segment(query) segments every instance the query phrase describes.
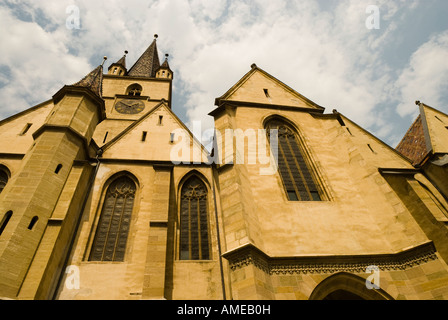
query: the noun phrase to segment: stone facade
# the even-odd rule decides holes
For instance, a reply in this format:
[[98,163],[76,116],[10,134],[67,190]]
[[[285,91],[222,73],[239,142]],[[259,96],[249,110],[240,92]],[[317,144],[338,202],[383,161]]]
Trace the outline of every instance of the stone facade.
[[[396,151],[336,110],[331,113],[286,85],[254,64],[236,84],[215,101],[216,109],[210,112],[216,124],[215,145],[211,152],[201,145],[171,109],[173,72],[166,61],[160,66],[155,40],[138,61],[139,75],[127,73],[125,56],[111,66],[107,75],[100,66],[77,84],[64,87],[51,99],[0,122],[0,176],[5,186],[0,195],[0,297],[11,299],[114,299],[118,300],[163,299],[305,300],[310,299],[448,299],[448,185],[448,115],[419,102],[418,131],[410,130]],[[288,138],[279,138],[279,153],[273,162],[273,140],[265,130],[272,121],[285,124],[290,132]],[[297,201],[302,187],[309,191],[311,181],[316,185],[312,201]],[[121,179],[127,179],[134,189],[119,185],[115,191],[111,190]],[[124,258],[113,258],[118,250],[124,250]],[[413,152],[412,141],[418,141],[418,152]],[[293,160],[282,164],[282,158]]]

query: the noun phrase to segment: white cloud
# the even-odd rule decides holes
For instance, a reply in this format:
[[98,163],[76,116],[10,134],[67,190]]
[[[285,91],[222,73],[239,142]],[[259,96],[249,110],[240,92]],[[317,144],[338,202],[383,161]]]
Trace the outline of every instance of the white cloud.
[[396,83],[396,88],[401,98],[401,102],[397,108],[398,113],[403,116],[415,113],[416,109],[413,101],[420,100],[427,104],[438,108],[442,107],[443,100],[444,98],[446,103],[446,93],[448,90],[448,31],[435,35],[427,42],[422,45],[412,56],[408,66],[400,75]]
[[90,67],[87,61],[87,57],[76,57],[69,55],[61,34],[56,33],[50,34],[42,29],[38,24],[19,20],[3,7],[0,6],[0,30],[8,30],[8,35],[2,37],[2,44],[0,48],[0,65],[8,69],[7,81],[2,81],[4,85],[0,89],[0,96],[2,97],[1,114],[6,116],[24,110],[34,104],[47,100],[65,83],[60,81],[77,81],[75,75],[81,70],[87,73]]
[[[0,97],[14,102],[0,110],[0,116],[27,107],[26,102],[48,99],[65,82],[77,80],[101,62],[102,55],[109,55],[108,64],[120,58],[124,50],[128,50],[128,68],[151,43],[154,32],[159,34],[158,45],[162,60],[165,53],[170,53],[170,65],[175,73],[174,88],[180,104],[174,109],[185,108],[186,119],[182,119],[189,125],[195,120],[204,121],[203,130],[213,125],[213,119],[207,115],[214,107],[214,99],[224,93],[248,71],[252,62],[331,112],[334,107],[364,127],[375,127],[376,132],[384,137],[392,134],[387,119],[395,105],[387,110],[378,110],[378,106],[389,101],[404,101],[425,83],[425,95],[447,95],[439,91],[446,78],[436,72],[436,65],[446,65],[442,57],[446,50],[444,37],[435,38],[414,54],[408,68],[402,72],[394,90],[390,89],[396,81],[396,70],[385,62],[382,55],[384,47],[396,40],[396,29],[420,1],[395,1],[375,0],[381,12],[381,30],[370,30],[365,27],[366,7],[371,4],[371,0],[343,0],[331,4],[331,10],[323,10],[317,1],[270,0],[152,0],[143,5],[140,0],[118,1],[38,1],[24,0],[20,2],[8,0],[8,6],[0,6],[0,32],[8,36],[0,48],[0,65],[7,65],[11,71],[11,78],[0,77]],[[81,30],[69,30],[65,27],[66,7],[74,3],[80,8]],[[15,10],[26,12],[29,22],[23,22]],[[401,106],[400,115],[407,114],[407,109]],[[18,95],[24,89],[26,94]]]

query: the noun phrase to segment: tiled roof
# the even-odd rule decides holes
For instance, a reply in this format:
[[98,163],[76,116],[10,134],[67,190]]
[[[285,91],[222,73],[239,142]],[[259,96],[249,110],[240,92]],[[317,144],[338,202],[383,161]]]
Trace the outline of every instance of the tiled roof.
[[150,46],[147,49],[131,68],[128,73],[128,76],[143,77],[155,77],[156,70],[160,67],[160,63],[158,54],[157,50],[156,39],[154,39]]
[[410,159],[413,165],[418,165],[427,156],[429,152],[427,148],[426,143],[423,125],[422,119],[420,115],[419,115],[396,148],[396,150],[409,159]]
[[125,69],[126,67],[126,55],[125,55],[114,64],[117,64],[123,66]]
[[165,68],[171,70],[169,66],[168,59],[168,55],[167,53],[165,60],[160,67],[161,68]]
[[100,65],[88,74],[81,80],[71,86],[86,87],[90,89],[94,92],[94,93],[100,97],[102,97],[102,89],[103,71],[103,67],[104,66]]

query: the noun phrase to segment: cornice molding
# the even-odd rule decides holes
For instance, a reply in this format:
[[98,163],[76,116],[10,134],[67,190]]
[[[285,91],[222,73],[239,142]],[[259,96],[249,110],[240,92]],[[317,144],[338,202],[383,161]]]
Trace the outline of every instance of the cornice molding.
[[254,266],[270,275],[278,274],[334,273],[343,271],[357,273],[365,273],[368,266],[377,266],[381,271],[398,270],[404,270],[437,259],[436,250],[432,240],[423,244],[396,253],[388,254],[346,255],[308,256],[282,257],[271,257],[252,244],[248,244],[223,254],[223,257],[227,259],[230,267],[233,271],[250,265]]
[[286,105],[279,105],[259,103],[244,101],[228,100],[218,99],[214,101],[217,108],[207,114],[214,117],[225,109],[226,106],[230,106],[235,108],[240,107],[248,107],[265,109],[269,109],[289,111],[306,112],[312,114],[322,114],[324,111],[324,109],[318,109],[314,107],[302,107]]

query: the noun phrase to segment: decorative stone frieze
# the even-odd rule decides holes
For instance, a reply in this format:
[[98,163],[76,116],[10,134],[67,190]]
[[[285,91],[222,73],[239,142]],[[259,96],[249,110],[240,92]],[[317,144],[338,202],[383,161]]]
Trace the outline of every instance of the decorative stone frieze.
[[252,265],[269,274],[287,274],[332,273],[343,271],[357,273],[364,272],[368,266],[376,266],[381,270],[385,271],[398,270],[403,270],[437,259],[436,250],[433,243],[430,241],[421,245],[392,254],[347,255],[315,256],[275,257],[270,257],[252,244],[248,244],[223,255],[229,262],[230,270],[235,270],[252,264]]

